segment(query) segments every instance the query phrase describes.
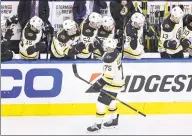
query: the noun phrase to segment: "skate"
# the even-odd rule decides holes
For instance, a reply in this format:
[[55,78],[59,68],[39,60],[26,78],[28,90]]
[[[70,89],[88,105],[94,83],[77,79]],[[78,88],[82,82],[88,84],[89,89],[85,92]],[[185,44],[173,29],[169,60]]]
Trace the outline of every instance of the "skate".
[[87,132],[99,132],[99,131],[101,128],[101,124],[97,124],[95,123],[94,125],[87,128]]
[[109,121],[104,123],[103,126],[105,128],[116,128],[118,124],[119,113],[118,115],[117,113],[117,118],[115,119],[113,119]]

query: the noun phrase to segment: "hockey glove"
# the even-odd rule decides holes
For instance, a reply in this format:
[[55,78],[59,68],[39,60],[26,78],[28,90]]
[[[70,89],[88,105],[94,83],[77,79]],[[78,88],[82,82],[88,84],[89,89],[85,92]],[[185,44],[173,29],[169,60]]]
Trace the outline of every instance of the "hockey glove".
[[7,19],[7,24],[8,26],[12,24],[13,22],[13,24],[17,24],[18,23],[18,19],[17,15],[12,16],[11,18]]
[[37,51],[42,51],[46,48],[46,44],[41,42],[38,43],[34,46],[36,50]]
[[50,22],[47,22],[45,27],[44,28],[44,32],[46,35],[49,34],[53,35],[54,31],[54,29],[51,24]]
[[93,90],[97,90],[97,91],[102,89],[103,87],[106,83],[106,81],[104,81],[101,77],[97,82],[93,84],[92,88]]
[[166,40],[164,43],[164,48],[175,50],[176,50],[177,42],[175,40],[169,41],[171,40]]
[[28,55],[30,55],[34,53],[35,52],[41,51],[45,49],[46,47],[45,43],[37,43],[36,45],[28,47],[27,50],[26,50]]
[[151,37],[155,34],[154,33],[151,29],[147,29],[146,31],[146,35],[149,37]]
[[96,37],[96,40],[94,42],[94,48],[98,49],[102,47],[101,46],[103,43],[104,42],[100,39]]
[[75,45],[75,48],[79,53],[83,51],[81,50],[84,50],[86,48],[84,43],[82,42],[78,43],[80,44]]
[[51,34],[52,35],[54,31],[54,28],[50,25],[51,26],[46,26],[44,32],[46,35],[49,34]]
[[28,55],[32,55],[35,51],[36,53],[36,48],[33,46],[31,46],[26,49]]
[[9,41],[14,34],[12,29],[8,29],[5,34],[4,38],[8,41]]
[[183,50],[184,50],[188,49],[191,44],[191,42],[187,39],[182,38],[180,41],[180,43],[183,48]]

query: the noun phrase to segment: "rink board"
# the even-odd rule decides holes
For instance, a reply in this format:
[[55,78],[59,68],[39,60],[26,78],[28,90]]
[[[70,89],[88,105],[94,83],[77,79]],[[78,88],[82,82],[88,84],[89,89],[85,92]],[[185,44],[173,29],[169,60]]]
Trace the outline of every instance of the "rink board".
[[[17,115],[19,116],[42,115],[94,115],[96,111],[96,107],[95,103],[99,94],[98,92],[93,92],[93,91],[88,84],[80,80],[74,76],[72,68],[72,63],[76,63],[79,74],[81,76],[88,81],[94,83],[101,76],[102,68],[102,63],[99,61],[47,61],[45,60],[31,61],[13,60],[13,61],[2,63],[1,68],[1,112],[2,116],[13,116]],[[126,81],[126,85],[125,90],[118,95],[118,98],[143,112],[147,114],[192,114],[192,59],[171,60],[155,59],[144,59],[142,60],[125,60],[123,63],[124,74]],[[128,108],[121,104],[118,104],[119,113],[124,114],[136,114]]]

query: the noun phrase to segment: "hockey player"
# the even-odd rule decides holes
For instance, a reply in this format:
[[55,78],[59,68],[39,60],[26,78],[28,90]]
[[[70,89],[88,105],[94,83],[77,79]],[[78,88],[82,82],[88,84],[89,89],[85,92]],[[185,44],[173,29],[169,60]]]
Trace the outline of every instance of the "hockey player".
[[96,115],[96,120],[94,125],[87,128],[87,132],[92,132],[99,131],[101,128],[105,113],[106,106],[108,106],[108,109],[111,114],[110,113],[110,118],[109,122],[107,122],[103,123],[103,126],[107,128],[114,127],[118,125],[118,119],[119,115],[117,113],[117,108],[116,101],[105,93],[103,92],[106,92],[115,97],[117,97],[118,93],[122,91],[124,88],[124,79],[122,69],[122,64],[121,60],[122,56],[121,54],[116,48],[118,42],[117,39],[107,38],[103,41],[103,49],[105,52],[102,59],[103,63],[103,74],[101,78],[95,83],[92,86],[94,90],[100,90],[102,89],[97,100],[96,107],[97,110]]
[[81,32],[80,41],[84,43],[86,45],[86,49],[84,49],[81,53],[77,54],[77,59],[89,59],[91,58],[92,46],[94,43],[94,41],[97,35],[98,31],[98,30],[101,26],[102,22],[102,16],[99,14],[95,12],[93,12],[82,22],[81,27]]
[[9,46],[11,37],[14,35],[13,32],[12,28],[7,28],[10,27],[11,24],[17,24],[18,22],[18,18],[16,16],[10,17],[12,18],[5,19],[5,17],[3,16],[1,16],[1,60],[2,62],[10,60],[14,58],[14,54],[15,54],[13,51],[9,50]]
[[189,58],[192,58],[192,16],[191,14],[187,14],[187,16],[186,14],[183,20],[184,25],[184,29],[182,37],[180,43],[183,48],[184,51],[188,51],[189,53]]
[[[104,16],[102,19],[102,24],[100,28],[98,30],[97,38],[95,39],[98,39],[94,41],[94,44],[102,44],[102,41],[106,38],[114,38],[115,34],[115,23],[112,17],[108,16]],[[97,59],[101,59],[102,55],[101,57],[102,53],[103,55],[102,50],[97,49],[93,51],[94,53],[94,58]]]
[[161,34],[159,43],[158,48],[158,50],[161,54],[161,58],[182,58],[184,57],[183,54],[182,46],[180,44],[181,37],[183,32],[183,16],[184,14],[182,10],[179,6],[175,6],[177,7],[172,8],[171,13],[163,22],[161,26]]
[[145,23],[145,18],[143,14],[138,12],[135,12],[131,17],[131,18],[126,25],[124,32],[125,36],[124,51],[124,58],[135,59],[141,59],[142,56],[144,52],[143,37],[143,27]]
[[42,20],[37,16],[33,16],[28,22],[24,28],[22,32],[22,36],[19,45],[20,51],[20,55],[21,59],[31,60],[38,59],[40,54],[40,51],[44,50],[46,48],[45,39],[44,37],[43,39],[43,32],[44,24]]
[[65,20],[63,23],[63,29],[62,29],[59,31],[57,33],[53,38],[52,44],[51,47],[51,59],[61,59],[74,58],[74,55],[81,53],[84,48],[85,50],[85,44],[81,43],[83,42],[78,43],[78,41],[80,37],[80,29],[78,25],[75,21],[71,20]]

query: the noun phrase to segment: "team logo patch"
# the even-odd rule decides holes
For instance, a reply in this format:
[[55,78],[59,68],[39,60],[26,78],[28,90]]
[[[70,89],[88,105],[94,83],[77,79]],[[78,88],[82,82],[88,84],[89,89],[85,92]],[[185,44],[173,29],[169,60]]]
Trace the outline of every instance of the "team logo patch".
[[106,56],[107,59],[111,59],[111,56],[109,55]]
[[62,38],[60,39],[65,39],[65,36],[63,35],[59,36]]
[[86,32],[89,33],[92,31],[89,29],[87,29]]
[[104,31],[99,32],[102,34],[106,34],[106,32]]
[[33,33],[28,33],[28,36],[32,37],[33,35]]
[[170,28],[170,25],[169,24],[165,24],[165,28]]

